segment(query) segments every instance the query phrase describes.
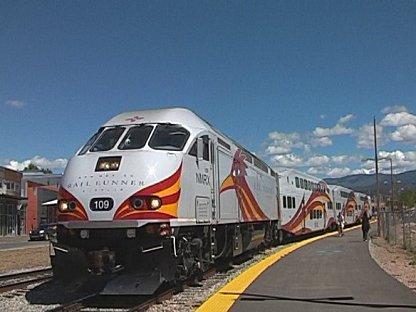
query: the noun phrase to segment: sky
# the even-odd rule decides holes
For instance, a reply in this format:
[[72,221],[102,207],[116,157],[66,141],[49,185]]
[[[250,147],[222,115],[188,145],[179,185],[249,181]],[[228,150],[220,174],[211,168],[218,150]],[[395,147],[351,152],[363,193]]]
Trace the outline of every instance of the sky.
[[362,161],[374,157],[374,119],[376,123],[380,172],[390,173],[390,162],[383,158],[391,157],[394,174],[416,169],[416,1],[322,1],[204,1],[162,0],[146,1],[58,1],[0,0],[0,165],[19,170],[31,163],[59,174],[63,171],[68,160],[102,124],[118,113],[136,110],[169,107],[184,107],[189,108],[276,169],[290,167],[322,178],[374,172],[374,161]]

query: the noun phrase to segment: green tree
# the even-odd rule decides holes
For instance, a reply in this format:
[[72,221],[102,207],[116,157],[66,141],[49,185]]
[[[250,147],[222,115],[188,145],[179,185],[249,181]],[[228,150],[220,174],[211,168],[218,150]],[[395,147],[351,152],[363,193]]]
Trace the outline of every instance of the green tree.
[[46,174],[52,174],[52,171],[50,169],[46,168],[41,168],[36,165],[32,163],[28,163],[30,164],[22,170],[25,172],[30,171],[39,171]]
[[406,189],[399,193],[399,202],[403,204],[406,207],[414,207],[416,203],[416,189],[414,188],[406,188]]

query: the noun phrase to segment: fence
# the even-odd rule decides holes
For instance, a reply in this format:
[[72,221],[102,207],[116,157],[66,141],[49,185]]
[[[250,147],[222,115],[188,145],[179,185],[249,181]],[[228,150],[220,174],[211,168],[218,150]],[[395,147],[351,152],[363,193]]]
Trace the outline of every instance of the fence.
[[416,253],[416,210],[413,209],[408,211],[402,211],[398,212],[386,211],[381,212],[380,217],[380,235],[386,239],[390,244],[395,245],[401,245],[405,249]]

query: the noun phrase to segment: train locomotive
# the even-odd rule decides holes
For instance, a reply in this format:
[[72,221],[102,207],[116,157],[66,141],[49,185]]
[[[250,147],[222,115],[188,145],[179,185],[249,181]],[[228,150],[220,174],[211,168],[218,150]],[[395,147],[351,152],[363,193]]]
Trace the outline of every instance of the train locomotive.
[[108,276],[108,281],[102,291],[103,294],[152,294],[162,283],[197,278],[217,261],[231,259],[264,243],[271,244],[279,239],[279,233],[277,175],[269,166],[218,131],[190,110],[178,108],[129,112],[117,115],[102,126],[69,161],[65,170],[59,191],[57,240],[53,245],[51,261],[55,277],[62,280],[78,279],[88,276]]
[[285,170],[278,173],[252,153],[216,129],[193,112],[184,108],[166,108],[122,113],[107,121],[68,162],[59,189],[57,238],[53,243],[51,258],[54,278],[66,281],[76,280],[81,281],[97,278],[104,282],[100,294],[150,295],[163,284],[200,279],[203,273],[218,262],[230,262],[236,257],[260,247],[281,243],[284,238],[319,231],[334,229],[337,210],[335,194],[324,181],[297,172]]

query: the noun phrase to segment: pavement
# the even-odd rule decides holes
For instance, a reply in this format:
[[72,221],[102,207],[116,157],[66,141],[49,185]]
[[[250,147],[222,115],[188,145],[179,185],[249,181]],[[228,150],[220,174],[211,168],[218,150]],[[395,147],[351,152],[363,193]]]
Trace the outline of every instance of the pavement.
[[363,241],[361,230],[358,228],[347,232],[341,237],[331,234],[298,243],[279,252],[246,271],[221,289],[200,307],[196,312],[211,311],[251,312],[256,311],[309,311],[373,311],[377,310],[388,311],[416,311],[416,292],[411,290],[383,271],[372,258],[369,252],[369,242]]
[[29,236],[27,235],[18,235],[14,236],[0,236],[0,250],[6,250],[24,248],[41,246],[50,244],[49,243],[49,241],[29,241]]

